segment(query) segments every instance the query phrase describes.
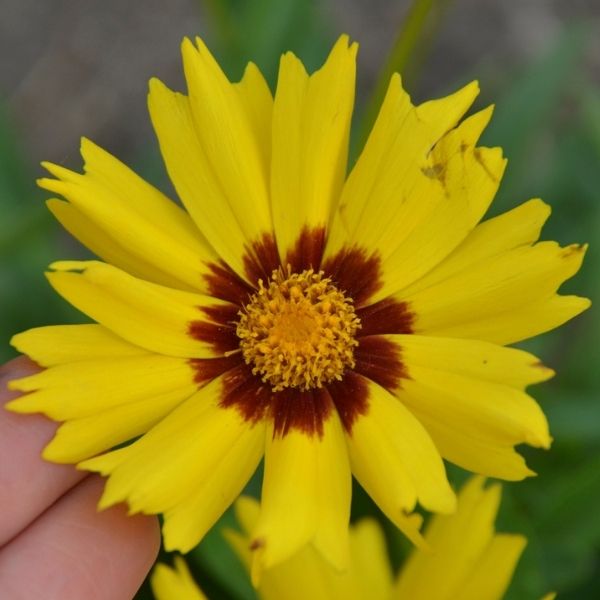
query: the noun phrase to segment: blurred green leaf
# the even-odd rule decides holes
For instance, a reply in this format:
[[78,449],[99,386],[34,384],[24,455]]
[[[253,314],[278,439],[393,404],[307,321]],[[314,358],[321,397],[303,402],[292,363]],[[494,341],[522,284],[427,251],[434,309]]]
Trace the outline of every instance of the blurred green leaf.
[[322,63],[335,35],[329,35],[326,31],[319,4],[313,0],[256,0],[252,2],[243,2],[236,0],[204,0],[203,4],[208,11],[214,25],[216,52],[227,74],[234,80],[239,79],[247,62],[251,60],[257,64],[272,86],[275,82],[280,56],[283,52],[290,50],[300,56],[307,67],[312,70]]
[[360,130],[356,140],[359,149],[363,146],[372,128],[388,88],[391,77],[395,73],[401,73],[404,87],[410,89],[412,81],[416,74],[417,65],[422,62],[425,51],[437,31],[436,25],[440,24],[444,13],[451,0],[414,0],[403,22],[399,27],[397,36],[385,62],[379,73],[374,89],[370,96],[360,123]]
[[191,564],[199,566],[203,573],[208,574],[223,589],[219,595],[211,594],[207,585],[205,591],[211,598],[223,598],[223,591],[228,593],[232,599],[241,600],[255,600],[257,597],[243,566],[223,536],[222,532],[224,528],[238,529],[232,509],[230,508],[204,538],[200,544],[190,555]]
[[565,30],[556,44],[541,60],[530,65],[504,95],[498,99],[494,116],[483,137],[483,144],[501,146],[509,160],[509,167],[504,177],[500,193],[494,204],[494,211],[498,212],[514,205],[515,199],[527,194],[523,190],[531,179],[531,173],[537,169],[538,158],[532,148],[541,131],[548,126],[550,120],[562,100],[570,93],[576,90],[580,68],[582,53],[588,38],[587,31],[578,26],[574,26]]
[[57,237],[50,233],[53,221],[43,203],[43,197],[37,189],[19,150],[16,133],[9,125],[8,118],[0,105],[0,314],[0,362],[16,354],[6,343],[14,333],[33,326],[46,324],[54,319],[58,322],[68,322],[74,318],[74,311],[51,290],[44,277],[43,273],[48,263],[57,257]]

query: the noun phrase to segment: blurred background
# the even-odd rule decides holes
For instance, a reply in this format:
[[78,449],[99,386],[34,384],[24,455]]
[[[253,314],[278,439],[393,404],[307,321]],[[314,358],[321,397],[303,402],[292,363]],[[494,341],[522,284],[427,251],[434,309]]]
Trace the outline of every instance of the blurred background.
[[[563,290],[598,299],[600,282],[600,4],[595,0],[523,0],[509,3],[498,0],[355,1],[257,0],[85,1],[0,0],[0,315],[0,360],[11,359],[10,335],[32,326],[83,320],[50,291],[42,272],[51,260],[89,256],[51,220],[43,204],[44,194],[34,186],[43,159],[80,169],[79,138],[84,134],[106,148],[174,197],[163,169],[146,111],[147,80],[155,75],[174,88],[184,89],[178,47],[183,35],[202,35],[232,79],[239,78],[246,60],[256,61],[273,85],[280,53],[292,48],[312,70],[320,65],[333,42],[344,31],[360,43],[354,157],[391,71],[402,70],[407,88],[416,101],[443,95],[474,78],[480,79],[483,95],[477,106],[495,102],[498,110],[483,142],[503,146],[510,164],[492,213],[504,211],[531,197],[542,196],[554,209],[543,236],[564,243],[591,242],[584,268]],[[548,415],[555,442],[550,454],[525,449],[529,464],[541,477],[505,487],[499,530],[522,532],[530,539],[507,597],[512,600],[539,598],[544,591],[558,590],[560,600],[600,598],[600,323],[597,310],[593,308],[573,322],[526,345],[559,373],[555,379],[533,391]],[[213,598],[242,599],[254,597],[244,573],[215,529],[189,557],[199,581]],[[391,556],[397,565],[407,549],[406,543],[386,524]],[[357,489],[352,515],[379,514],[372,503]],[[449,472],[456,483],[464,477],[457,468]],[[259,479],[250,483],[250,492],[259,493]],[[228,512],[222,522],[233,523]],[[144,587],[139,598],[149,597]]]

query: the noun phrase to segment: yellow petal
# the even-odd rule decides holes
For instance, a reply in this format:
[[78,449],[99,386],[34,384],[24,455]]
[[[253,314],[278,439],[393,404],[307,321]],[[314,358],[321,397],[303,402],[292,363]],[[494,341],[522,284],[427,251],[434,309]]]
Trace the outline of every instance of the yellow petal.
[[92,416],[112,408],[154,397],[159,398],[172,394],[182,399],[194,392],[198,385],[194,381],[194,372],[187,360],[148,353],[141,356],[122,356],[114,358],[97,358],[90,360],[70,362],[54,366],[31,376],[11,382],[11,388],[28,393],[13,401],[11,409],[20,412],[42,412],[55,420],[66,420]]
[[[521,351],[496,347],[488,343],[410,336],[390,336],[405,350],[403,355],[409,374],[396,394],[426,428],[444,458],[469,470],[506,479],[516,480],[532,474],[514,451],[514,446],[521,443],[548,448],[551,442],[546,419],[537,403],[522,390],[526,384],[547,379],[553,372],[540,365],[536,358]],[[504,366],[506,378],[501,375]]]
[[190,323],[200,320],[207,320],[203,308],[227,305],[221,301],[210,297],[167,288],[137,279],[110,265],[93,261],[64,261],[51,264],[53,271],[47,274],[49,281],[58,293],[80,310],[127,341],[153,351],[174,356],[208,358],[216,355],[210,343],[197,340],[189,333]]
[[406,287],[429,271],[455,249],[473,229],[481,219],[492,201],[500,182],[506,163],[499,148],[485,148],[475,147],[476,142],[489,120],[492,112],[488,109],[471,116],[439,141],[428,156],[428,164],[421,167],[421,180],[410,193],[410,202],[418,205],[419,214],[413,215],[413,221],[399,222],[397,227],[402,227],[403,234],[390,248],[392,252],[386,254],[387,248],[382,248],[382,287],[374,297],[375,301]]
[[270,169],[271,157],[271,128],[273,104],[273,98],[268,85],[260,71],[253,63],[249,63],[240,82],[233,85],[239,96],[241,104],[244,108],[254,137],[256,141],[263,172],[268,173]]
[[456,600],[501,600],[510,584],[514,571],[527,542],[526,538],[520,535],[498,534],[493,539],[467,579],[456,596]]
[[[471,577],[477,578],[476,572],[480,565],[484,569],[489,558],[498,560],[497,579],[490,581],[491,589],[499,589],[497,584],[507,573],[509,564],[514,566],[515,544],[505,544],[503,539],[495,543],[494,524],[500,501],[500,485],[494,485],[484,489],[482,477],[473,477],[463,488],[458,497],[457,511],[453,515],[433,517],[426,531],[425,538],[431,550],[427,551],[415,550],[401,569],[393,598],[409,598],[413,600],[451,600],[462,598],[461,591],[466,588]],[[482,595],[476,597],[491,600],[497,596]]]
[[40,179],[39,183],[41,187],[64,196],[69,202],[53,201],[48,204],[55,215],[73,235],[104,259],[125,270],[159,284],[186,289],[205,290],[203,275],[208,272],[205,262],[215,260],[216,256],[186,213],[151,185],[147,183],[110,154],[84,138],[81,143],[81,152],[85,162],[85,174],[81,175],[50,163],[42,163],[57,179]]
[[187,285],[166,274],[159,271],[152,265],[142,259],[136,257],[117,240],[86,216],[71,203],[53,197],[45,203],[54,216],[67,231],[94,254],[106,262],[115,266],[138,278],[180,289],[191,289]]
[[393,580],[392,571],[388,556],[385,539],[382,528],[374,519],[365,518],[353,525],[350,532],[352,564],[352,568],[356,581],[361,593],[360,597],[365,599],[370,598],[383,600],[390,598]]
[[188,39],[183,40],[182,51],[185,75],[188,87],[190,107],[198,136],[213,170],[229,203],[232,207],[249,239],[257,239],[262,233],[271,231],[271,218],[268,199],[268,174],[265,163],[260,160],[262,155],[260,142],[255,135],[256,130],[240,97],[200,38],[196,38],[196,49]]
[[[330,600],[335,597],[350,600],[365,600],[370,596],[363,596],[360,586],[361,573],[352,566],[341,572],[328,562],[312,545],[305,545],[288,559],[263,572],[256,590],[261,600],[304,600],[308,598],[318,600]],[[225,537],[248,571],[252,568],[251,535],[260,517],[260,506],[256,500],[243,496],[235,502],[236,517],[244,533],[229,530],[225,532]]]
[[[217,378],[202,388],[190,398],[181,404],[146,434],[130,445],[81,463],[80,468],[110,475],[99,507],[104,508],[126,500],[132,512],[167,513],[197,500],[197,495],[204,491],[207,512],[204,518],[218,517],[229,506],[231,487],[240,484],[240,474],[248,473],[247,461],[258,463],[264,432],[262,424],[253,425],[245,422],[236,410],[220,408],[219,403],[222,391],[221,379]],[[176,530],[173,534],[177,540],[177,549],[188,549],[199,541],[200,533],[187,528],[186,537]],[[241,457],[241,463],[231,464]],[[175,550],[175,543],[169,546]]]
[[[527,352],[512,348],[507,348],[483,341],[433,337],[410,334],[412,335],[390,335],[384,337],[397,345],[401,352],[403,361],[410,370],[413,366],[455,374],[487,382],[501,384],[519,389],[523,389],[529,385],[545,381],[553,376],[554,372],[542,364],[537,357]],[[425,377],[420,380],[428,383],[429,379]]]
[[235,516],[237,521],[245,535],[249,538],[255,528],[260,516],[260,505],[257,499],[244,495],[237,499],[234,506]]
[[203,478],[198,480],[192,493],[184,500],[165,512],[163,530],[164,545],[167,550],[177,549],[183,552],[191,550],[213,526],[232,502],[238,497],[258,466],[264,454],[264,424],[259,423],[251,427],[244,423],[245,430],[237,432],[238,437],[231,441],[231,432],[228,432],[229,445],[223,449],[218,464],[209,471],[203,472]]
[[27,355],[38,364],[45,367],[63,363],[84,360],[100,359],[147,355],[148,351],[128,343],[100,325],[92,324],[76,325],[46,326],[31,329],[16,335],[11,339],[11,344],[20,352]]
[[162,563],[157,564],[152,573],[150,580],[152,591],[156,600],[205,600],[206,596],[202,592],[194,580],[184,560],[177,555],[174,560],[174,567],[172,568]]
[[[179,197],[199,229],[218,255],[241,276],[246,276],[243,258],[247,241],[242,217],[243,213],[236,213],[223,191],[197,135],[188,97],[171,91],[158,80],[154,79],[150,81],[148,102],[150,114],[167,170]],[[247,202],[245,194],[242,199]]]
[[264,139],[271,134],[265,127],[268,123],[269,104],[268,89],[252,66],[240,84],[234,85],[228,81],[202,42],[197,39],[198,49],[188,40],[184,40],[182,48],[189,97],[172,92],[156,79],[150,82],[149,107],[151,116],[168,172],[181,199],[201,231],[220,257],[240,275],[246,277],[245,257],[251,244],[272,231],[268,192],[268,149]]
[[144,399],[111,408],[90,416],[70,420],[60,425],[52,441],[47,445],[42,454],[45,459],[52,462],[74,464],[94,456],[145,433],[164,418],[170,412],[193,393],[193,388],[186,391],[176,390],[162,394],[151,393]]
[[518,247],[531,245],[538,240],[543,226],[550,214],[552,208],[539,199],[532,199],[509,211],[480,223],[452,253],[431,271],[404,290],[403,294],[408,296],[447,279],[460,272],[475,265],[480,261],[489,259],[498,254]]
[[273,435],[272,427],[267,429],[264,475],[260,518],[252,534],[252,544],[256,551],[253,569],[253,579],[258,582],[262,569],[268,569],[284,561],[306,544],[312,541],[325,558],[339,568],[347,567],[348,556],[348,528],[351,488],[350,470],[341,426],[337,413],[333,412],[324,422],[323,436],[311,436],[296,430],[291,430],[283,436]]
[[[332,565],[311,545],[305,546],[285,561],[263,572],[257,591],[261,600],[301,600],[316,598],[320,600],[327,600],[341,598],[350,600],[387,599],[392,588],[392,576],[382,529],[374,520],[364,519],[350,527],[351,561],[346,570],[340,571]],[[236,517],[242,529],[241,533],[229,530],[225,532],[225,537],[241,560],[247,570],[251,569],[252,558],[250,547],[251,533],[255,527],[260,515],[260,505],[255,499],[243,496],[235,502]]]
[[454,510],[455,498],[446,478],[444,467],[440,456],[431,439],[423,427],[398,399],[377,384],[369,382],[369,409],[367,414],[357,419],[347,439],[353,474],[386,515],[398,526],[402,528],[403,523],[399,520],[414,509],[417,501],[428,510],[446,512]]
[[443,330],[453,336],[469,338],[485,339],[500,344],[512,344],[538,335],[556,328],[588,309],[591,305],[591,301],[587,298],[572,296],[554,295],[541,300],[519,306],[511,311],[499,313],[482,319],[464,323],[459,326]]
[[357,44],[349,44],[348,36],[342,36],[335,45],[323,67],[309,77],[301,62],[291,53],[284,54],[281,59],[273,112],[273,150],[271,180],[271,197],[274,225],[280,256],[284,259],[297,241],[303,228],[323,228],[327,226],[331,209],[337,202],[346,172],[349,133],[354,97]]
[[[414,330],[419,333],[449,337],[473,337],[504,344],[515,342],[555,327],[587,308],[590,302],[574,297],[555,297],[558,287],[579,270],[587,246],[573,245],[562,248],[554,242],[541,242],[533,246],[527,244],[513,245],[514,236],[508,234],[500,235],[504,245],[497,246],[499,229],[513,226],[521,216],[529,219],[523,210],[510,216],[485,223],[474,231],[474,241],[465,240],[465,250],[460,248],[448,260],[448,264],[441,263],[439,275],[435,269],[422,281],[396,296],[409,304],[415,315]],[[538,228],[530,223],[530,231]]]
[[[356,244],[373,251],[385,262],[403,242],[412,244],[416,242],[409,239],[421,231],[421,238],[432,228],[425,227],[432,218],[437,222],[436,211],[446,212],[443,202],[447,200],[448,192],[452,191],[451,205],[456,205],[457,211],[452,215],[457,230],[462,230],[460,208],[471,207],[475,199],[466,197],[461,199],[457,189],[447,190],[438,178],[429,175],[440,171],[438,162],[448,162],[443,166],[453,186],[464,165],[459,153],[451,153],[448,143],[441,144],[435,163],[431,150],[445,133],[455,125],[479,93],[477,83],[472,83],[453,95],[415,108],[402,87],[399,75],[392,78],[378,118],[362,153],[343,188],[339,210],[334,220],[326,251],[326,256],[333,256],[342,246]],[[396,269],[396,262],[388,267],[389,274],[406,279],[413,272],[413,265],[406,271]],[[480,209],[474,206],[463,215],[472,218]],[[467,174],[481,170],[475,165]],[[469,157],[474,150],[467,144]],[[405,259],[414,260],[404,252]],[[446,253],[453,249],[444,247]],[[484,204],[484,197],[477,204]],[[473,127],[471,122],[468,135]]]

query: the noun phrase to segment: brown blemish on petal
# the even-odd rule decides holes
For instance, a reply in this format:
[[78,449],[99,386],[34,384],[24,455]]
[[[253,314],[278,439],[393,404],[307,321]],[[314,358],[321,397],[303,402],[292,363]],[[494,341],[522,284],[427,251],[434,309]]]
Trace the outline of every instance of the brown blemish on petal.
[[194,383],[203,384],[242,364],[242,360],[240,352],[236,354],[212,359],[190,359],[189,363],[194,371]]
[[478,164],[482,167],[485,172],[492,181],[497,182],[498,180],[497,176],[490,171],[483,157],[482,153],[481,148],[476,147],[473,151],[473,155]]
[[429,166],[421,168],[422,173],[427,177],[431,179],[437,179],[443,181],[444,177],[444,173],[445,167],[441,164],[436,164]]
[[216,305],[212,307],[199,307],[199,310],[208,317],[210,321],[199,320],[190,322],[188,326],[188,334],[196,340],[211,344],[217,353],[223,353],[235,351],[239,349],[239,340],[235,332],[239,308],[235,305],[229,303],[224,305]]
[[290,265],[293,272],[303,272],[301,271],[312,269],[318,272],[320,267],[324,249],[325,241],[325,227],[309,228],[305,226],[302,230],[298,239],[292,250],[287,253],[285,262],[285,266]]
[[353,424],[360,416],[368,414],[368,381],[353,371],[348,371],[344,376],[343,380],[328,384],[327,388],[345,430],[351,434]]
[[575,254],[579,254],[587,249],[587,244],[579,244],[575,243],[567,246],[561,249],[561,254],[560,252],[562,258],[568,258]]
[[270,277],[273,272],[280,268],[281,264],[279,257],[277,247],[272,233],[264,233],[260,239],[252,243],[251,246],[246,248],[246,256],[243,258],[246,274],[250,282],[256,286],[261,278],[264,282]]
[[355,351],[355,359],[356,363],[354,371],[391,391],[400,387],[402,379],[410,378],[408,372],[402,361],[401,353],[398,346],[383,336],[373,336],[360,338],[358,347]]
[[412,326],[414,321],[414,314],[409,311],[407,303],[398,301],[391,298],[387,298],[376,303],[357,310],[357,315],[361,322],[361,328],[358,332],[358,337],[368,336],[378,334],[408,334],[413,332]]
[[258,550],[266,545],[266,543],[264,539],[259,537],[253,540],[252,541],[249,545],[249,550],[254,551]]
[[324,263],[322,269],[338,288],[353,299],[355,308],[359,308],[365,305],[370,297],[382,287],[381,274],[381,261],[378,255],[373,253],[369,255],[365,249],[354,246],[350,248],[344,248]]
[[208,285],[209,295],[241,306],[247,301],[249,297],[255,290],[241,278],[225,263],[210,263],[207,265],[211,272],[203,277]]

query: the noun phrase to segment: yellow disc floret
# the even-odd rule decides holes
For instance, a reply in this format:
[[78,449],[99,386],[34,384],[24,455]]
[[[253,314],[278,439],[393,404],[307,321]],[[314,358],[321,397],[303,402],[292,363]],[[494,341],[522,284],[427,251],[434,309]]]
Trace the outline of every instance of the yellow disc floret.
[[336,288],[323,272],[315,273],[312,269],[293,274],[288,270],[287,274],[282,270],[274,271],[266,285],[260,280],[259,289],[241,311],[236,333],[240,340],[240,346],[246,363],[252,366],[252,372],[277,391],[290,387],[305,390],[321,386],[328,382],[341,379],[345,369],[354,367],[354,349],[358,343],[354,337],[361,324],[354,310],[352,301]]

